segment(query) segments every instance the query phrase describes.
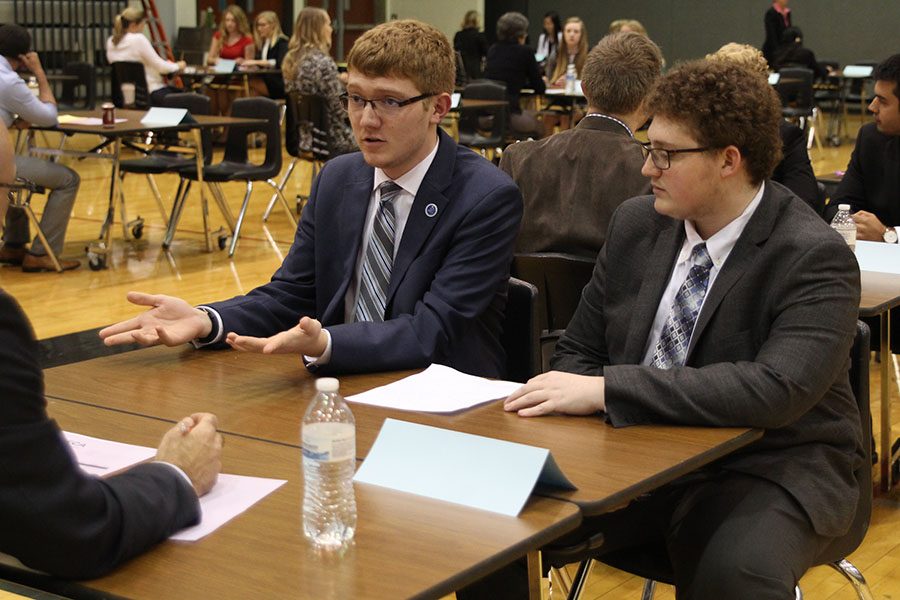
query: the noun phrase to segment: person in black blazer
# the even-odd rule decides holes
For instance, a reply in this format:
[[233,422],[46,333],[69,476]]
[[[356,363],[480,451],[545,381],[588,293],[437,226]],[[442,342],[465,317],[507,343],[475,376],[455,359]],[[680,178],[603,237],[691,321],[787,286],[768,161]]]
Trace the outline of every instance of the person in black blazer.
[[468,79],[472,80],[482,78],[482,61],[488,52],[488,45],[484,33],[479,30],[478,11],[470,10],[465,15],[461,30],[455,34],[453,44],[455,49],[461,55]]
[[536,137],[542,137],[544,130],[543,124],[534,111],[522,110],[519,103],[521,88],[526,87],[532,88],[536,94],[542,94],[545,90],[546,86],[532,49],[525,45],[529,20],[519,12],[509,12],[502,15],[497,22],[497,41],[488,51],[485,72],[485,78],[505,82],[510,113],[510,128],[517,133],[532,134]]
[[[900,233],[900,54],[895,54],[877,66],[872,74],[875,79],[875,97],[868,107],[874,114],[874,122],[864,125],[858,132],[855,147],[845,173],[826,211],[826,219],[831,220],[842,202],[850,204],[853,218],[856,223],[858,240],[897,244]],[[891,338],[891,352],[900,354],[900,327],[893,327]],[[892,309],[891,322],[900,323],[900,309]],[[880,349],[879,336],[873,336],[873,349]],[[870,326],[877,327],[878,320],[869,321]]]
[[815,80],[822,80],[830,74],[830,69],[820,64],[817,60],[813,51],[803,46],[803,33],[798,27],[787,27],[782,35],[781,46],[777,51],[772,66],[777,72],[786,67],[800,67],[812,70]]
[[[115,476],[103,479],[92,477],[79,469],[56,423],[46,414],[42,374],[38,359],[38,347],[25,314],[12,297],[0,290],[0,552],[13,556],[30,568],[69,578],[93,578],[103,574],[183,528],[195,524],[201,518],[198,497],[213,487],[220,468],[221,442],[214,415],[200,413],[187,417],[165,434],[154,462],[142,464]],[[0,183],[11,182],[14,176],[14,162],[6,128],[0,128]],[[0,220],[6,211],[7,200],[6,190],[0,186]]]
[[788,0],[775,0],[766,12],[764,16],[765,40],[762,47],[762,52],[769,64],[774,64],[777,52],[781,45],[782,36],[785,29],[792,26],[791,17],[791,9],[787,7]]
[[[455,56],[448,39],[434,27],[411,19],[378,25],[358,39],[348,57],[348,94],[342,97],[361,151],[330,159],[316,178],[292,247],[271,281],[241,297],[196,308],[175,297],[129,294],[129,301],[152,308],[137,317],[100,331],[106,343],[181,344],[199,338],[206,343],[245,350],[294,354],[318,373],[345,373],[420,368],[437,362],[477,376],[502,377],[505,371],[504,351],[500,341],[510,264],[522,213],[522,198],[513,181],[484,158],[457,144],[437,126],[449,110],[455,72]],[[382,232],[378,239],[389,238],[394,251],[387,273],[363,277],[381,203],[381,183],[393,181],[399,188],[392,233]],[[370,311],[360,309],[361,289],[369,290],[383,282],[383,302]]]
[[[275,12],[271,11],[263,11],[257,16],[255,23],[254,38],[256,50],[256,55],[254,60],[237,59],[243,67],[255,67],[280,70],[285,56],[288,50],[288,40],[281,29],[280,22]],[[251,78],[251,88],[256,94],[275,99],[282,99],[286,97],[283,76],[279,74],[265,74],[260,78]]]

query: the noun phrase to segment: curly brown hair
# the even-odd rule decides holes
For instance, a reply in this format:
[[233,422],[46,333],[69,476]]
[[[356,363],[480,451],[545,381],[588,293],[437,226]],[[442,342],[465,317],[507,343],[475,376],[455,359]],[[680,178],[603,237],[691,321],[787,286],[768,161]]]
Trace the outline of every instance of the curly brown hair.
[[753,70],[730,61],[695,60],[678,66],[662,77],[647,103],[652,113],[681,123],[690,130],[700,145],[712,148],[724,148],[732,145],[738,148],[745,163],[752,183],[757,184],[770,177],[782,157],[782,143],[779,132],[781,110],[778,96],[766,80]]
[[415,20],[408,19],[388,22],[377,26],[363,34],[354,44],[347,58],[348,70],[356,71],[370,77],[394,77],[410,79],[421,93],[437,94],[453,92],[455,80],[455,54],[451,44],[444,34],[431,25]]

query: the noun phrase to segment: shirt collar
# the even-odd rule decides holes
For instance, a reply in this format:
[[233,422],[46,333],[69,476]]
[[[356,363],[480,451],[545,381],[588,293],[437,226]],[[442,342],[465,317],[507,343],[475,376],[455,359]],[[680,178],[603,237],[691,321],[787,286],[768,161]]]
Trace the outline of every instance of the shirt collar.
[[386,181],[393,181],[406,192],[415,197],[419,188],[427,173],[436,155],[439,145],[439,138],[430,153],[421,161],[406,173],[395,180],[391,180],[384,172],[381,168],[375,167],[374,174],[373,190],[377,188],[380,184]]
[[[751,201],[740,215],[712,236],[705,241],[708,252],[715,268],[720,269],[730,253],[761,201],[764,190],[764,184],[761,184],[757,192]],[[686,239],[678,258],[678,263],[682,263],[690,258],[691,251],[696,245],[704,242],[692,222],[685,220],[684,224]]]

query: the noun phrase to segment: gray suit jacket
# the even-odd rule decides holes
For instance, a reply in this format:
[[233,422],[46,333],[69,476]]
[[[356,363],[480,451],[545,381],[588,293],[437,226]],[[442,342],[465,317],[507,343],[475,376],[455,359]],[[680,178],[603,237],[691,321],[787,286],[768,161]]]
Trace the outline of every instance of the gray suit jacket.
[[610,219],[616,208],[627,199],[649,193],[651,184],[640,172],[643,163],[642,154],[634,140],[622,126],[611,120],[599,117],[585,117],[575,128],[540,140],[521,142],[506,148],[499,166],[512,177],[522,192],[525,207],[522,225],[517,241],[516,252],[562,252],[595,258],[604,242]]
[[852,472],[863,460],[859,414],[848,382],[849,350],[854,336],[860,291],[859,270],[854,256],[839,236],[782,185],[767,181],[763,198],[714,282],[698,318],[685,366],[666,370],[641,365],[654,315],[684,239],[684,223],[655,213],[652,196],[628,200],[614,215],[606,245],[599,255],[594,275],[552,361],[555,370],[604,375],[608,417],[614,426],[654,423],[765,428],[763,439],[719,461],[713,468],[729,469],[768,479],[787,489],[806,510],[818,534],[837,537],[848,529],[857,505],[858,489]]

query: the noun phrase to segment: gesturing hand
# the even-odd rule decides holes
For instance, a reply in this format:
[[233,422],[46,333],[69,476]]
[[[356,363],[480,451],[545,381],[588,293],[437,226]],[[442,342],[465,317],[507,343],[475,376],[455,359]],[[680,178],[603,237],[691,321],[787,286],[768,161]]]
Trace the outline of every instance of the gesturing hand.
[[194,308],[187,302],[179,298],[163,295],[154,295],[137,292],[128,292],[127,297],[128,301],[139,306],[151,306],[151,309],[131,319],[114,324],[101,330],[99,334],[107,346],[129,343],[138,343],[145,346],[155,345],[161,343],[168,346],[176,346],[208,335],[212,327],[209,317],[206,313]]
[[605,383],[603,377],[580,375],[556,371],[552,371],[532,378],[523,386],[511,394],[504,402],[504,409],[524,417],[540,416],[554,413],[576,415],[588,415],[605,409]]
[[268,354],[301,354],[313,357],[321,356],[327,345],[327,335],[322,329],[322,324],[317,320],[306,316],[301,318],[298,324],[292,328],[267,338],[263,338],[239,335],[233,332],[227,334],[226,341],[230,346],[238,350]]

